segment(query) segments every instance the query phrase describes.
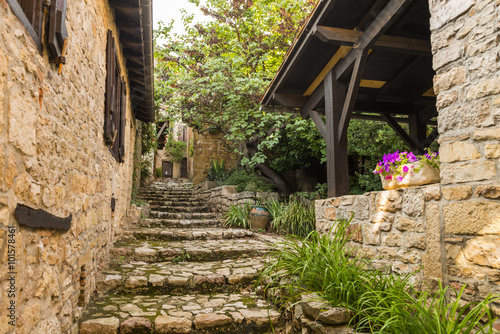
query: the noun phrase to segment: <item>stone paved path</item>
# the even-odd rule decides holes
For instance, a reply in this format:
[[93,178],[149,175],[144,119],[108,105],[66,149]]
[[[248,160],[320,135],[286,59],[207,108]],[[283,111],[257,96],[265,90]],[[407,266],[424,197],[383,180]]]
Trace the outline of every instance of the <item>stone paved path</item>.
[[270,333],[278,325],[279,313],[252,290],[263,266],[263,255],[267,253],[276,240],[271,236],[240,229],[227,229],[219,226],[219,216],[208,209],[202,201],[193,199],[191,190],[181,184],[170,187],[163,183],[158,182],[140,191],[141,197],[151,204],[151,218],[143,219],[126,229],[122,238],[111,251],[110,263],[97,282],[98,297],[88,306],[80,327],[80,334],[173,333]]

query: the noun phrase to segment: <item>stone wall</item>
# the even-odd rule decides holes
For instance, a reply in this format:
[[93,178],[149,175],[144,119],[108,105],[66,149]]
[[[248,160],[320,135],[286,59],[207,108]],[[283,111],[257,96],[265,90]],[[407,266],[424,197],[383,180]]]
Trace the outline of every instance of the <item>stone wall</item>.
[[256,192],[246,191],[237,193],[237,186],[217,186],[216,182],[212,181],[205,181],[194,188],[197,199],[205,200],[207,204],[211,207],[214,212],[226,213],[231,205],[243,205],[248,202],[249,203],[254,204],[259,201],[264,201],[271,198],[279,201],[279,197],[278,193]]
[[470,292],[483,298],[490,292],[498,292],[500,285],[500,102],[500,64],[499,60],[500,18],[500,2],[496,0],[430,0],[431,24],[431,37],[433,57],[433,66],[436,71],[434,89],[437,95],[438,123],[441,146],[440,151],[442,163],[441,182],[443,196],[447,202],[441,205],[440,223],[444,234],[441,250],[445,253],[446,263],[444,273],[447,282],[458,285],[468,283]]
[[[70,41],[67,58],[62,74],[58,75],[55,65],[50,64],[46,52],[40,54],[28,33],[5,0],[0,0],[0,256],[0,333],[77,333],[76,322],[95,287],[96,271],[102,266],[129,204],[131,189],[133,149],[137,124],[132,119],[130,101],[127,110],[125,146],[125,163],[117,163],[103,139],[104,105],[106,74],[106,35],[109,28],[118,35],[107,0],[67,1],[67,25]],[[70,231],[21,227],[14,216],[14,211],[18,203],[46,211],[60,217],[73,216]],[[9,296],[11,284],[7,261],[8,240],[13,240],[15,248],[15,297]],[[7,307],[15,302],[16,328],[8,324]],[[122,73],[126,73],[124,61],[119,51],[119,61]],[[112,213],[111,206],[112,197],[116,199],[116,209]],[[8,233],[8,227],[14,227],[15,233]]]
[[193,184],[199,184],[207,178],[207,173],[210,168],[210,164],[212,160],[218,160],[216,161],[224,160],[227,169],[233,168],[236,164],[238,160],[238,156],[220,133],[212,134],[208,131],[206,131],[200,134],[196,131],[193,131],[194,139],[193,148],[194,146],[193,155]]

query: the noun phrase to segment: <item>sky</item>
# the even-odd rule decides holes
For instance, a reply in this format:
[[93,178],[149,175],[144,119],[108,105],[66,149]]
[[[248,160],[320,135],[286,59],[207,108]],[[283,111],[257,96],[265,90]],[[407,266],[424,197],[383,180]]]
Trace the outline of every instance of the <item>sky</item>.
[[183,34],[184,30],[182,22],[182,16],[181,9],[185,8],[188,13],[194,13],[195,15],[194,22],[206,21],[207,19],[195,5],[190,3],[186,0],[153,0],[153,11],[154,29],[158,28],[158,21],[162,21],[165,23],[167,23],[174,19],[174,25],[173,32],[179,34]]

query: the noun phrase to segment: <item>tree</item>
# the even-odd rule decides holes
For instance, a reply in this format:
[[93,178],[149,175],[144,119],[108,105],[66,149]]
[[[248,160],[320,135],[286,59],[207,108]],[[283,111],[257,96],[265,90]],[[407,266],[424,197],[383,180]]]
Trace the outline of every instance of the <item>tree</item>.
[[[185,15],[186,35],[180,36],[171,33],[171,25],[163,26],[155,33],[167,41],[164,46],[156,50],[156,101],[162,103],[165,110],[164,118],[172,118],[178,115],[192,127],[200,129],[212,127],[223,133],[226,138],[242,156],[241,164],[258,169],[275,183],[279,190],[286,193],[291,190],[285,180],[268,165],[268,152],[272,152],[282,137],[282,131],[298,126],[307,126],[314,132],[315,128],[310,121],[305,123],[298,115],[282,113],[267,113],[259,111],[259,100],[276,72],[298,29],[303,23],[314,4],[313,0],[209,0],[200,9],[214,20],[190,27],[192,17]],[[190,1],[200,6],[197,0]]]

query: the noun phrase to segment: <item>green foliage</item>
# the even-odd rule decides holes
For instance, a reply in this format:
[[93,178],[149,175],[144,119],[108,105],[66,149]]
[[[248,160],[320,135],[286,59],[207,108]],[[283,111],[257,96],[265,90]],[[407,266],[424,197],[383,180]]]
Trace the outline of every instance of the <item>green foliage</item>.
[[318,195],[321,199],[323,199],[327,198],[327,194],[328,188],[327,183],[318,183],[315,188]]
[[143,156],[140,167],[140,173],[141,181],[143,181],[147,179],[151,176],[151,164],[152,164],[151,160],[146,157]]
[[222,159],[219,161],[215,160],[211,160],[210,164],[210,168],[208,171],[207,176],[207,180],[212,181],[216,181],[220,183],[226,180],[228,177],[230,173],[227,172],[225,163]]
[[162,176],[162,167],[156,167],[155,172],[156,179],[157,178],[161,178]]
[[237,185],[237,192],[248,191],[269,192],[273,192],[273,187],[269,184],[259,179],[254,173],[248,172],[244,170],[236,170],[229,175],[221,184],[228,185]]
[[171,261],[172,263],[176,263],[185,262],[189,261],[190,257],[190,253],[189,255],[184,249],[181,254],[174,257],[173,258]]
[[315,209],[312,203],[297,196],[292,196],[287,203],[280,203],[273,199],[268,200],[265,204],[272,218],[271,227],[277,232],[281,234],[287,234],[305,237],[312,231],[315,229]]
[[171,24],[161,26],[155,33],[155,37],[165,39],[164,46],[156,49],[155,94],[157,104],[163,106],[167,115],[160,117],[172,117],[168,115],[180,115],[189,125],[199,129],[207,127],[217,129],[235,148],[244,147],[246,143],[258,141],[258,152],[247,159],[243,157],[242,164],[252,167],[267,160],[267,150],[272,150],[280,141],[280,132],[283,128],[305,123],[300,117],[287,113],[267,113],[259,111],[259,100],[279,67],[282,60],[296,33],[315,4],[314,0],[257,0],[244,2],[237,0],[207,0],[204,6],[200,6],[199,1],[192,0],[207,15],[213,20],[191,26],[192,16],[185,16],[184,21],[186,33],[181,36],[171,34]]
[[243,204],[245,205],[231,205],[228,211],[223,216],[223,220],[225,221],[224,225],[230,227],[250,228],[249,214],[252,208],[252,204],[248,203]]
[[142,123],[142,154],[143,158],[144,156],[152,154],[155,150],[157,145],[156,138],[156,128],[154,123]]
[[[500,296],[489,296],[480,303],[471,302],[467,303],[460,300],[465,286],[450,298],[448,288],[439,287],[436,293],[425,291],[416,291],[410,283],[412,275],[402,276],[391,274],[384,270],[372,270],[371,261],[360,257],[358,250],[347,245],[354,231],[348,229],[351,220],[340,219],[336,222],[328,234],[321,235],[313,230],[305,239],[288,238],[279,244],[276,251],[272,253],[262,273],[261,281],[269,282],[265,289],[278,285],[288,290],[288,295],[292,302],[296,301],[302,293],[316,292],[324,300],[334,306],[342,306],[348,308],[355,315],[351,323],[360,332],[400,334],[428,334],[441,333],[445,334],[472,333],[492,333],[492,325],[496,319],[492,318],[488,307],[488,303],[500,301]],[[487,319],[487,323],[483,324],[480,319]]]
[[183,159],[186,153],[187,145],[187,143],[182,141],[175,141],[172,134],[169,134],[169,137],[167,142],[165,145],[164,149],[167,154],[171,157],[172,161],[180,163]]

